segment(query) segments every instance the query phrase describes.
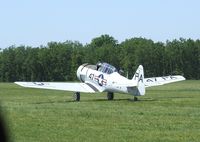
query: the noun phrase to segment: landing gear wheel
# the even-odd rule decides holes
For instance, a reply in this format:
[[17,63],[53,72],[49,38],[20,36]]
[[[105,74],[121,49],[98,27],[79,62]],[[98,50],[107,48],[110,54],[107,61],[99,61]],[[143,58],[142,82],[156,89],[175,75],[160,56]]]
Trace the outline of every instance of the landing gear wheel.
[[134,97],[134,101],[138,101],[138,98],[136,97]]
[[80,101],[80,92],[75,92],[74,95],[74,101]]
[[114,93],[110,92],[108,92],[107,95],[107,99],[109,100],[113,100],[114,97]]

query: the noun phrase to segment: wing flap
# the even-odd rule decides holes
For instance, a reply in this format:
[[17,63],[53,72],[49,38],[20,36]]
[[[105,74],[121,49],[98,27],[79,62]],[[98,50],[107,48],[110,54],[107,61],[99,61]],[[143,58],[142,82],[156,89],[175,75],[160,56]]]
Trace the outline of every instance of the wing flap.
[[96,90],[95,90],[88,85],[84,83],[69,83],[53,82],[14,82],[17,84],[23,87],[34,88],[46,89],[59,90],[67,91],[80,92],[91,93],[95,93]]

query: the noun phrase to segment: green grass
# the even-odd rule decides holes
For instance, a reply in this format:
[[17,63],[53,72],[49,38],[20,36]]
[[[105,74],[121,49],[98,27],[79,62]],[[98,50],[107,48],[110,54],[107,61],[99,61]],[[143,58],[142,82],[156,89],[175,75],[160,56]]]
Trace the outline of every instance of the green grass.
[[45,142],[66,141],[75,142],[85,141],[94,142],[103,141],[107,142],[113,141],[126,142],[138,141],[157,142],[155,141],[191,142],[200,140],[200,81],[185,81],[158,87],[148,88],[145,96],[139,98],[138,102],[131,101],[132,96],[123,94],[115,94],[115,101],[106,101],[106,93],[100,94],[81,94],[81,102],[72,102],[72,92],[32,89],[23,88],[11,83],[0,83],[0,97],[1,105],[8,127],[10,136],[12,141],[21,142]]

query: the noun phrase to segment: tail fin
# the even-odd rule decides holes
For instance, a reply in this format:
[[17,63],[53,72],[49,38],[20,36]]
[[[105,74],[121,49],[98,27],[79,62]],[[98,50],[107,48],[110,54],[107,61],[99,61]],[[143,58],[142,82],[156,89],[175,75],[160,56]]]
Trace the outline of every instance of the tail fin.
[[136,95],[145,95],[145,90],[144,77],[144,73],[143,66],[141,65],[139,65],[138,70],[137,68],[136,72],[133,77],[132,80],[137,81],[137,91]]

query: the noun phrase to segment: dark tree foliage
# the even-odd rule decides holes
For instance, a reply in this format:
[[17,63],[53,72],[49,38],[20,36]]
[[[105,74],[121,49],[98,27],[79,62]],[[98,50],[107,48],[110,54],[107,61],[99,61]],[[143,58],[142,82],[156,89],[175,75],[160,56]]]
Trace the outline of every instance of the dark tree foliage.
[[128,39],[119,44],[112,36],[106,35],[102,35],[102,36],[92,39],[91,43],[84,46],[78,42],[67,41],[62,43],[58,42],[51,42],[47,44],[48,45],[35,48],[23,46],[16,47],[12,46],[3,50],[0,50],[0,81],[3,82],[26,81],[72,81],[76,80],[76,71],[79,65],[86,63],[96,64],[98,61],[107,62],[115,66],[119,70],[123,70],[125,76],[132,77],[138,65],[143,64],[145,71],[145,76],[148,77],[179,74],[184,76],[188,79],[200,79],[200,40],[184,39],[182,38],[171,41],[166,41],[166,43],[158,42],[154,42],[151,40],[143,38],[134,38]]

